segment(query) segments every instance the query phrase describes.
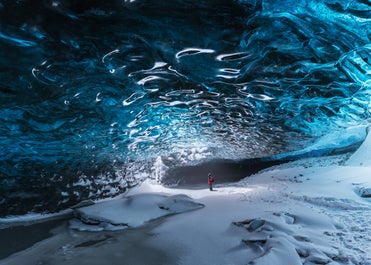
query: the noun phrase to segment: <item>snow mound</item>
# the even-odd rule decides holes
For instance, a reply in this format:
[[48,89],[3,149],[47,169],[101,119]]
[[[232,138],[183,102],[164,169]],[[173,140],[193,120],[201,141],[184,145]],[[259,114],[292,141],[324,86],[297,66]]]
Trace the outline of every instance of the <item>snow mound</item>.
[[139,227],[152,220],[169,215],[195,210],[204,207],[204,205],[199,203],[194,202],[191,198],[186,195],[180,194],[170,196],[148,193],[138,194],[114,200],[100,202],[96,204],[76,209],[74,212],[76,218],[70,221],[70,227],[82,231],[90,231],[117,230],[132,227]]
[[279,265],[324,264],[340,264],[336,262],[348,262],[349,258],[336,248],[325,244],[323,238],[333,233],[337,229],[330,225],[324,220],[318,217],[307,215],[297,215],[285,212],[276,212],[266,216],[232,223],[236,226],[241,227],[245,232],[245,238],[242,242],[248,250],[250,259],[248,264],[262,265],[271,264]]

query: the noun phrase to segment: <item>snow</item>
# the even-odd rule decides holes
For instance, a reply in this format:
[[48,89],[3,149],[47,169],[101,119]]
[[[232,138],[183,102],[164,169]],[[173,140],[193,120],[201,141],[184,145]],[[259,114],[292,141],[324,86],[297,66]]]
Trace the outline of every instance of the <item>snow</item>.
[[[67,225],[53,231],[53,236],[37,243],[0,261],[1,265],[10,264],[117,264],[160,264],[199,265],[258,264],[290,265],[301,264],[309,265],[318,264],[341,265],[348,264],[371,265],[371,231],[370,227],[371,213],[371,168],[369,152],[370,136],[361,147],[351,156],[342,156],[306,159],[270,168],[237,182],[215,186],[215,191],[209,191],[206,182],[204,189],[174,189],[161,186],[154,180],[147,180],[137,187],[129,190],[125,196],[76,209],[75,212],[81,219],[71,219]],[[218,172],[213,173],[217,181]]]
[[[371,165],[371,137],[369,133],[365,140],[355,153],[353,154],[347,162],[347,165],[352,166],[365,166],[370,167]],[[369,132],[370,128],[369,126],[368,130]]]
[[[204,206],[203,205],[195,202],[188,196],[180,194],[169,196],[151,193],[152,194],[142,193],[118,199],[105,201],[88,206],[79,208],[75,210],[75,215],[82,221],[75,220],[71,220],[73,228],[86,231],[86,230],[97,231],[106,229],[107,230],[114,230],[128,228],[139,227],[152,220],[169,215],[198,209]],[[81,223],[81,227],[79,227],[79,223]]]
[[[186,216],[177,216],[153,230],[157,235],[156,239],[150,241],[154,247],[160,241],[164,248],[180,250],[182,254],[177,264],[251,264],[309,264],[371,264],[371,257],[368,251],[371,247],[371,234],[367,228],[371,217],[369,201],[362,199],[354,190],[360,185],[370,184],[371,168],[363,169],[339,166],[326,167],[308,167],[278,168],[263,172],[238,183],[223,187],[217,186],[216,191],[207,196],[201,197],[206,191],[189,191],[205,205],[204,209],[190,213]],[[236,225],[245,222],[245,225]]]

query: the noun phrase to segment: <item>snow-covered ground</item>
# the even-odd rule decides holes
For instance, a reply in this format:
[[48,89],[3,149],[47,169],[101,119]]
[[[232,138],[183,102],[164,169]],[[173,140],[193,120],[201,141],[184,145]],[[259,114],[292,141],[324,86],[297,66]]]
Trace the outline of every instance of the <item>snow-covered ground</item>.
[[[122,197],[88,206],[79,209],[79,217],[91,224],[82,224],[79,219],[74,219],[52,230],[53,236],[43,239],[32,246],[0,261],[1,265],[20,264],[90,264],[167,264],[202,265],[255,264],[284,265],[307,264],[344,264],[371,265],[371,161],[369,137],[352,157],[342,156],[307,159],[270,168],[236,183],[215,186],[215,191],[209,191],[205,182],[205,189],[182,190],[166,188],[149,180],[131,190]],[[217,181],[218,176],[217,172],[213,172]]]

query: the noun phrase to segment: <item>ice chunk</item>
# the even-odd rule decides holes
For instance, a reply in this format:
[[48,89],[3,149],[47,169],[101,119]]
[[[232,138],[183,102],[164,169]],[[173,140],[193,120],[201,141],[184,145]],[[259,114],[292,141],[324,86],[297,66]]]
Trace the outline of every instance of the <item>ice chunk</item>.
[[368,128],[368,132],[365,140],[364,141],[354,154],[350,157],[346,163],[346,165],[351,166],[371,166],[371,147],[370,149],[371,143],[371,139],[370,128]]
[[144,194],[138,194],[118,199],[102,202],[92,205],[75,209],[75,215],[82,223],[78,222],[75,220],[70,223],[70,227],[79,230],[90,230],[94,231],[101,230],[110,230],[123,229],[129,227],[137,227],[143,225],[147,222],[165,216],[198,209],[203,207],[202,204],[194,202],[190,197],[181,194],[169,196],[157,194],[146,193]]
[[371,45],[368,44],[355,50],[351,51],[340,58],[338,62],[338,66],[340,70],[341,70],[352,80],[363,85],[368,86],[371,84],[370,80],[371,72]]
[[371,198],[371,187],[362,187],[358,189],[358,192],[361,197],[366,198]]

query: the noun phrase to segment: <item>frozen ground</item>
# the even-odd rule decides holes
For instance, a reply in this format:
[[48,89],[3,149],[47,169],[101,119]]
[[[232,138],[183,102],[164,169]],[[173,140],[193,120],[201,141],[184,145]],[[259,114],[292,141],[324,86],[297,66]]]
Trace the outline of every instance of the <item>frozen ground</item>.
[[[43,238],[26,248],[0,260],[0,265],[21,264],[90,264],[176,264],[193,265],[264,264],[275,265],[316,264],[343,265],[347,264],[371,265],[371,156],[368,151],[369,139],[350,158],[343,156],[303,160],[271,168],[236,183],[215,186],[215,191],[210,192],[205,183],[205,189],[185,190],[165,188],[148,180],[124,196],[114,200],[101,202],[78,210],[88,225],[81,223],[81,219],[71,219],[50,229],[52,234]],[[32,232],[32,225],[24,231]],[[31,235],[23,232],[24,239]],[[4,227],[8,220],[2,220]],[[216,181],[218,176],[215,171]]]

